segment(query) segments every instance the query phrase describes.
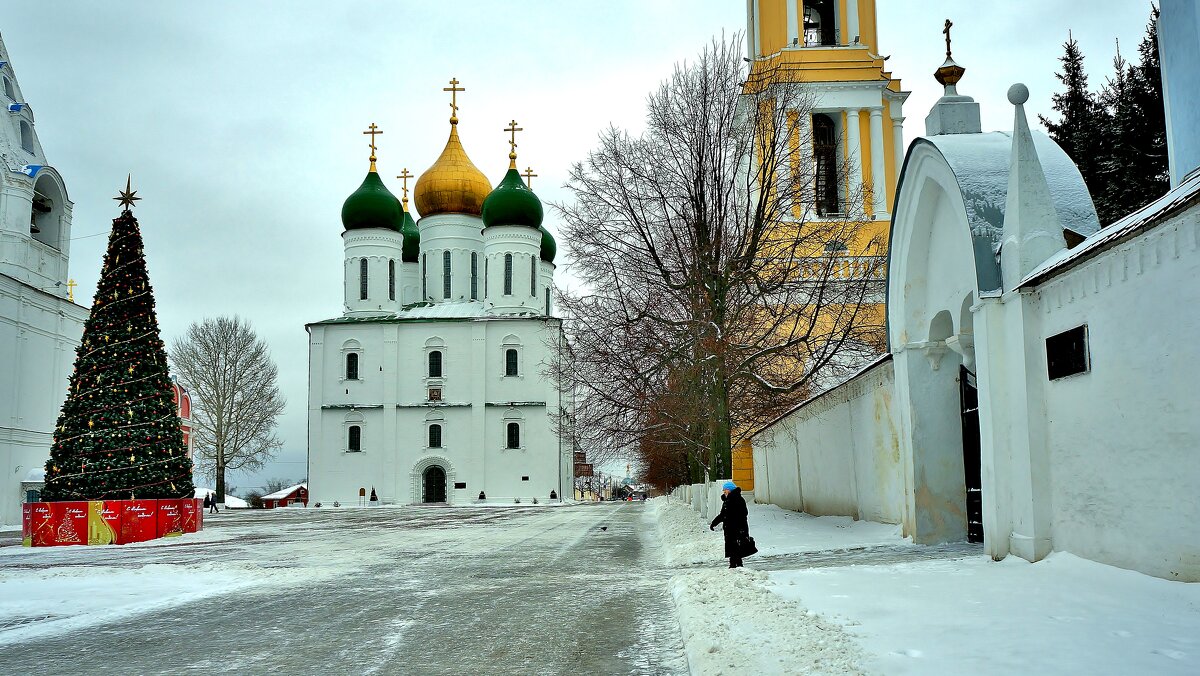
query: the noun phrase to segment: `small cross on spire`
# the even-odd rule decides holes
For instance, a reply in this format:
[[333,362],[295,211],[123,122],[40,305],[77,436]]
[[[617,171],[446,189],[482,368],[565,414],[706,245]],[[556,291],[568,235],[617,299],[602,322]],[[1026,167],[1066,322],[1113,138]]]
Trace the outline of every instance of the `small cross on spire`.
[[457,86],[462,83],[455,78],[453,78],[448,82],[451,86],[443,89],[443,91],[451,92],[452,98],[450,105],[452,109],[452,115],[450,119],[451,124],[458,124],[457,112],[458,108],[456,101],[456,94],[466,90]]
[[370,158],[370,171],[376,171],[376,151],[375,136],[383,133],[373,121],[369,126],[368,130],[361,132],[365,135],[370,135],[371,138],[369,146],[371,150]]
[[527,167],[527,169],[520,174],[525,177],[527,182],[527,186],[531,189],[532,185],[532,178],[539,176],[534,173],[531,167]]
[[402,173],[395,177],[402,180],[402,201],[405,206],[405,211],[407,211],[408,196],[407,181],[408,179],[414,176],[406,167],[402,169]]
[[516,168],[515,162],[516,156],[517,158],[516,151],[517,144],[515,140],[516,132],[523,131],[523,128],[517,126],[515,119],[510,122],[510,125],[502,130],[511,133],[510,144],[510,151],[509,155],[511,168]]
[[953,23],[948,17],[945,21],[943,32],[945,34],[946,48],[946,56],[947,60],[951,59],[951,38],[950,31]]

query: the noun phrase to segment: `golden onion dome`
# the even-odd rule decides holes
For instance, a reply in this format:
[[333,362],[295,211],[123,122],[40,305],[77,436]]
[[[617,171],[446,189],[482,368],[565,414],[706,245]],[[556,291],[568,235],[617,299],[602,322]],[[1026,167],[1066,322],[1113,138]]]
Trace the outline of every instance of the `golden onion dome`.
[[418,211],[423,217],[444,213],[459,213],[477,216],[481,214],[484,200],[492,190],[489,180],[471,161],[463,148],[457,132],[457,119],[451,121],[450,135],[443,151],[435,163],[419,177],[414,190],[414,199]]

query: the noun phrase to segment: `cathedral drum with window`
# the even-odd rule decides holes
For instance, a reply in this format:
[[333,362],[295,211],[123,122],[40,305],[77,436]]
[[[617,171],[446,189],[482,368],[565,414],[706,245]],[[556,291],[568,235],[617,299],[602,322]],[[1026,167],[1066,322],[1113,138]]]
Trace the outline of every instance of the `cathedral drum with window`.
[[[405,180],[402,201],[386,188],[377,170],[373,141],[370,169],[361,186],[343,203],[345,304],[342,316],[310,323],[309,486],[313,502],[356,504],[360,489],[376,492],[383,504],[470,503],[480,500],[511,503],[562,494],[571,485],[573,465],[561,457],[568,450],[558,437],[555,421],[565,404],[550,370],[551,358],[561,341],[561,322],[552,315],[551,294],[556,243],[542,225],[543,205],[516,169],[515,122],[507,129],[514,137],[508,172],[495,188],[467,156],[458,135],[457,102],[444,152],[415,184],[416,221],[408,208],[407,168],[397,177]],[[462,91],[453,80],[448,91]],[[373,124],[367,134],[381,134]]]

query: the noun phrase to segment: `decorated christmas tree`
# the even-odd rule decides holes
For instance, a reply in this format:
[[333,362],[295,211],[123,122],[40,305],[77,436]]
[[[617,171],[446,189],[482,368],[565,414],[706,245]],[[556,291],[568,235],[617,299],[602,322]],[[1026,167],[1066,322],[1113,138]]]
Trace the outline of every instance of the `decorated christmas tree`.
[[161,341],[138,222],[130,210],[138,199],[128,185],[117,199],[124,210],[114,221],[90,316],[86,321],[66,399],[56,426],[42,497],[43,501],[166,498],[183,498],[193,496],[192,460],[187,456],[170,380],[165,346]]

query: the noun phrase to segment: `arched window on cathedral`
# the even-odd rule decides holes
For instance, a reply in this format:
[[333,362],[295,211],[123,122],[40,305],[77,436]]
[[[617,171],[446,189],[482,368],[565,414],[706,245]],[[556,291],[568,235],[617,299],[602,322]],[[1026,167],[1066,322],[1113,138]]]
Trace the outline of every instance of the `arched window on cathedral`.
[[451,251],[443,251],[443,298],[448,300],[451,296]]
[[838,31],[834,28],[837,23],[835,15],[835,7],[837,3],[832,0],[805,0],[804,5],[804,40],[805,46],[826,46],[838,44]]
[[471,252],[471,278],[470,297],[473,301],[478,299],[478,277],[477,262],[478,256],[476,252]]
[[823,216],[841,214],[839,188],[837,154],[837,127],[828,115],[818,113],[812,116],[815,171],[815,206],[818,215]]
[[513,377],[518,376],[519,356],[518,350],[514,348],[509,348],[505,350],[505,377]]
[[428,358],[428,377],[433,378],[438,378],[443,377],[443,355],[441,351],[436,350],[429,352]]
[[506,425],[506,448],[511,449],[520,449],[520,423],[514,422],[508,422]]
[[350,452],[361,452],[361,427],[357,425],[353,425],[348,428],[347,451]]
[[369,272],[368,261],[366,258],[360,259],[359,272],[360,282],[359,286],[360,296],[360,300],[366,300],[368,297],[368,270]]
[[396,300],[395,288],[396,278],[396,273],[395,268],[396,264],[394,259],[389,259],[389,300],[393,301]]
[[551,315],[551,290],[548,285],[545,289],[545,301],[546,315],[549,316]]
[[11,100],[15,101],[16,99],[14,88],[12,82],[8,77],[4,77],[3,81],[4,91],[5,95]]
[[35,153],[32,129],[31,125],[26,120],[21,120],[20,125],[21,145],[24,150],[30,154]]
[[504,265],[504,295],[512,295],[512,287],[513,267],[512,254],[505,254]]
[[531,296],[536,297],[537,273],[537,265],[538,255],[531,255],[530,260],[530,292]]
[[422,300],[428,300],[427,281],[427,254],[423,252],[421,266],[422,264],[421,277],[421,294]]
[[428,448],[442,448],[442,424],[430,424],[428,430]]
[[352,352],[346,355],[346,361],[345,378],[348,380],[359,380],[359,354]]
[[489,263],[489,259],[485,258],[484,283],[484,293],[483,297],[488,299],[488,279]]

